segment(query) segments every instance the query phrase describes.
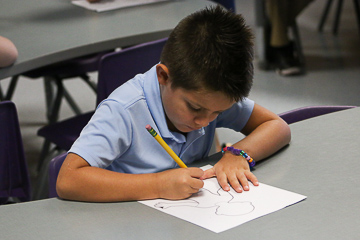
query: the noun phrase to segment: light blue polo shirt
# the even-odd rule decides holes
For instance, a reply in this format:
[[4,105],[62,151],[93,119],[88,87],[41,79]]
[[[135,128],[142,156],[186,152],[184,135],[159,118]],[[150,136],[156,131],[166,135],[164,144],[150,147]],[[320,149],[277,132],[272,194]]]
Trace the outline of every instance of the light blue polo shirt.
[[233,105],[230,109],[222,113],[206,127],[191,132],[186,135],[169,131],[161,101],[159,85],[157,78],[155,66],[145,73],[137,75],[115,90],[107,99],[100,103],[91,119],[69,151],[82,157],[92,166],[103,168],[118,172],[129,173],[152,173],[178,167],[176,163],[151,135],[146,131],[145,125],[150,124],[179,157],[187,164],[207,156],[210,150],[214,136],[216,127],[224,127],[239,131],[245,126],[253,110],[254,102],[248,99]]

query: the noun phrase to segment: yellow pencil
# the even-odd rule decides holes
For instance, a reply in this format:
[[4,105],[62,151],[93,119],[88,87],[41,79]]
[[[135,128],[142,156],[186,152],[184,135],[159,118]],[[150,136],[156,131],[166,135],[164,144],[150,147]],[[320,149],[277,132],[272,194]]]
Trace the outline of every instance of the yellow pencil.
[[182,161],[175,153],[166,143],[157,133],[150,125],[146,125],[146,128],[148,131],[157,141],[167,152],[173,159],[181,168],[187,168],[187,167]]

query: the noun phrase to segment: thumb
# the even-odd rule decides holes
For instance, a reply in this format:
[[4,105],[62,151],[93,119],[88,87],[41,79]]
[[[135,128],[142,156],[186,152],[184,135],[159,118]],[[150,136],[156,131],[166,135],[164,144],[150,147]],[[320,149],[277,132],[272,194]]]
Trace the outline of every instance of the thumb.
[[200,179],[202,180],[210,178],[216,176],[215,172],[215,168],[213,167],[205,171],[204,172],[204,173]]
[[204,171],[200,168],[199,168],[191,167],[193,168],[188,168],[188,169],[190,172],[190,176],[194,178],[198,178],[200,179],[203,175]]

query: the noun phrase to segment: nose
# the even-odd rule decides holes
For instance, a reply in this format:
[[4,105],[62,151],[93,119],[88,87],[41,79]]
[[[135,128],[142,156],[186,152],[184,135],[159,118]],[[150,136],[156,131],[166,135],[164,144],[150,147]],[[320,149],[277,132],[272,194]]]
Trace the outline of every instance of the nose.
[[210,120],[209,116],[197,116],[194,120],[194,121],[196,125],[197,126],[201,127],[205,127],[209,125],[210,121]]

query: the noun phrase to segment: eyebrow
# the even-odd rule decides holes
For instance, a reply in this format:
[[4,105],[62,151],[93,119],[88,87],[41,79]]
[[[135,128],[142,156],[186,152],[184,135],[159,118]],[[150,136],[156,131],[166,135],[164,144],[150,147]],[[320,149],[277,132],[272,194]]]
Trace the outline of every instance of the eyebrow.
[[[209,111],[210,111],[210,110],[204,107],[197,103],[195,103],[191,101],[188,99],[185,100],[192,105],[194,105],[194,106],[199,108],[202,109]],[[219,113],[219,114],[225,111],[230,108],[232,107],[230,105],[230,107],[224,110],[214,111],[214,113]]]

